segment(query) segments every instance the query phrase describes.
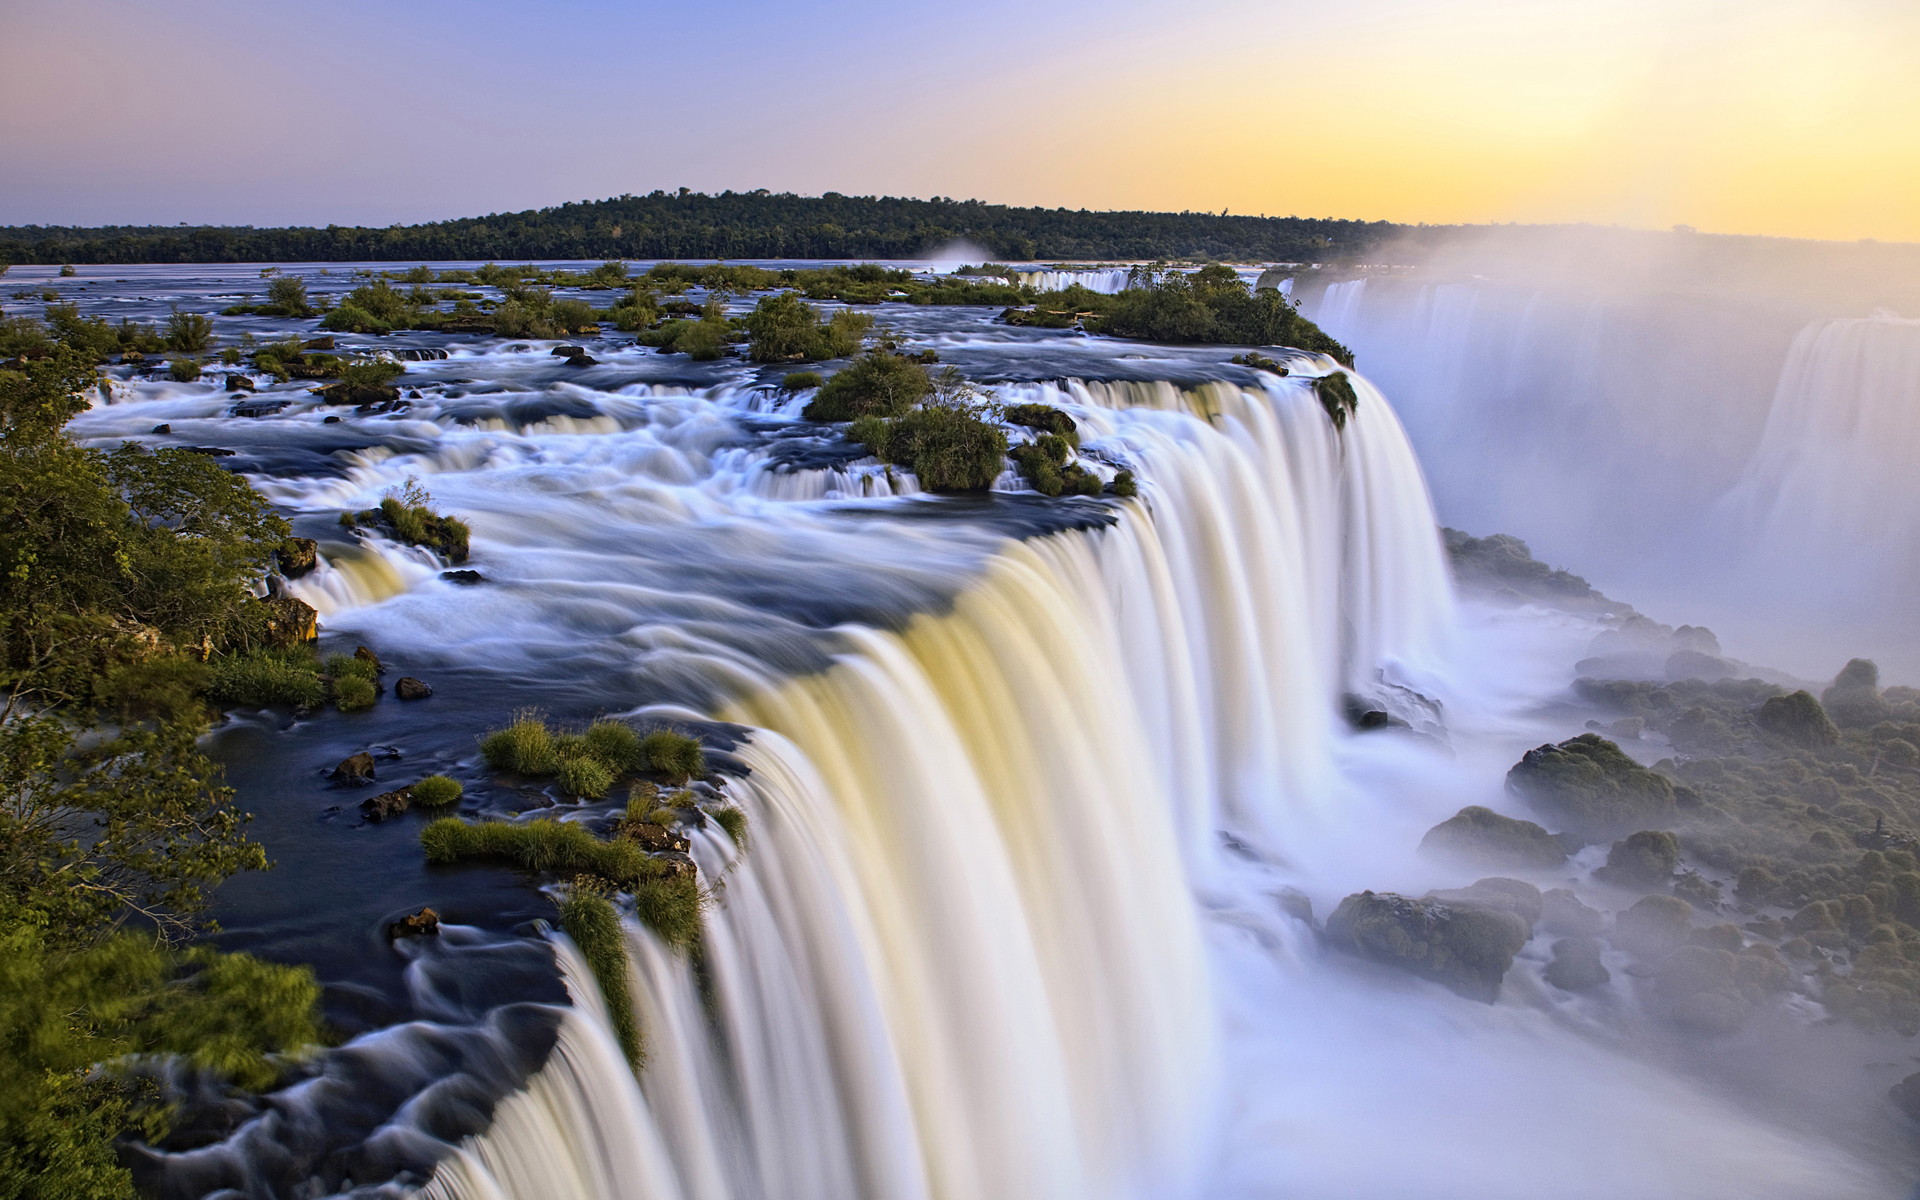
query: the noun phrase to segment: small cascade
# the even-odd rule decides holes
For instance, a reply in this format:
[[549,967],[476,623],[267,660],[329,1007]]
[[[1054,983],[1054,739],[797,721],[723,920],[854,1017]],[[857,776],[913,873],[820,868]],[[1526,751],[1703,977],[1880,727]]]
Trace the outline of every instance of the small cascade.
[[1130,272],[1127,267],[1107,270],[1035,270],[1014,272],[1015,281],[1043,292],[1057,291],[1076,285],[1099,294],[1115,294],[1125,289]]

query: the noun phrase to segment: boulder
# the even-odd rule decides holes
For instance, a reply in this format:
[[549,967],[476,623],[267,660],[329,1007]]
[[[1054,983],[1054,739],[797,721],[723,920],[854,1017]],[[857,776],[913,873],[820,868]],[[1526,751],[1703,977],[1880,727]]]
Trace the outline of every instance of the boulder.
[[1617,916],[1612,941],[1641,958],[1656,958],[1671,952],[1688,941],[1693,908],[1684,901],[1670,896],[1646,896]]
[[1540,926],[1548,933],[1563,937],[1595,937],[1604,930],[1606,923],[1605,914],[1587,906],[1569,889],[1557,888],[1543,892]]
[[440,577],[444,580],[458,585],[471,586],[484,582],[484,576],[478,571],[469,569],[443,571]]
[[409,789],[401,788],[369,798],[361,803],[361,810],[366,820],[377,823],[406,812],[410,806],[411,798]]
[[303,601],[289,595],[248,601],[244,608],[248,615],[256,618],[264,640],[274,648],[287,649],[317,640],[317,611]]
[[384,673],[385,668],[375,653],[365,646],[357,646],[353,656],[356,660],[365,662],[371,665],[376,674]]
[[1755,717],[1756,723],[1766,732],[1801,746],[1814,747],[1834,745],[1840,740],[1839,731],[1811,693],[1801,690],[1788,695],[1772,697],[1762,704]]
[[413,677],[402,677],[395,684],[395,695],[399,700],[408,701],[424,699],[432,696],[434,690],[423,681]]
[[1708,682],[1714,682],[1734,676],[1738,671],[1733,664],[1716,655],[1690,649],[1677,650],[1667,658],[1664,666],[1666,679],[1674,681],[1696,679]]
[[391,404],[399,399],[399,390],[392,385],[380,384],[351,383],[343,380],[313,389],[325,405],[351,405],[370,410]]
[[1465,888],[1430,891],[1425,898],[1459,906],[1511,913],[1526,923],[1530,936],[1532,927],[1542,918],[1544,904],[1541,890],[1523,881],[1501,877],[1492,877],[1479,880]]
[[274,552],[282,576],[288,579],[300,578],[317,568],[317,541],[307,538],[289,537]]
[[598,360],[584,353],[568,356],[564,365],[570,367],[586,367],[598,365]]
[[1560,866],[1567,856],[1559,843],[1542,827],[1530,821],[1507,817],[1481,806],[1469,806],[1429,830],[1420,843],[1421,852],[1481,865],[1545,869]]
[[696,865],[689,855],[683,852],[670,852],[655,856],[652,861],[660,865],[663,869],[659,877],[666,880],[674,880],[695,876],[697,872]]
[[328,778],[335,782],[361,786],[375,780],[375,766],[373,758],[369,753],[363,751],[350,756],[337,765]]
[[561,345],[553,348],[550,352],[550,356],[564,358],[585,355],[586,351],[584,347],[568,345]]
[[255,391],[255,385],[251,377],[243,374],[226,374],[225,379],[225,388],[229,392]]
[[690,840],[677,830],[655,823],[630,821],[620,826],[620,836],[636,843],[649,852],[656,853],[676,852],[684,854],[690,850]]
[[425,907],[419,912],[402,918],[388,925],[387,932],[390,939],[414,936],[432,936],[438,933],[439,919],[438,914],[430,907]]
[[1595,937],[1569,937],[1555,942],[1552,947],[1553,959],[1542,973],[1547,982],[1564,991],[1582,991],[1603,985],[1610,980],[1610,973],[1601,960],[1603,946]]
[[151,433],[155,435],[170,435],[171,431],[170,423],[161,423],[152,428]]
[[1676,834],[1663,831],[1639,831],[1611,846],[1606,864],[1595,871],[1596,877],[1622,887],[1662,887],[1670,882],[1678,866],[1680,846]]
[[1588,732],[1561,743],[1541,746],[1527,753],[1508,773],[1507,786],[1535,809],[1584,836],[1591,838],[1610,837],[1668,822],[1676,809],[1674,786],[1667,778],[1638,764],[1612,742]]
[[1844,728],[1869,728],[1892,715],[1879,690],[1879,677],[1877,665],[1869,659],[1851,659],[1820,697],[1822,706],[1835,724]]
[[321,336],[305,341],[302,345],[302,349],[306,351],[333,351],[336,347],[335,339],[331,336]]
[[323,420],[323,424],[340,424],[342,419],[336,415],[328,415]]
[[1368,891],[1345,897],[1327,922],[1327,941],[1341,950],[1433,980],[1469,998],[1491,1003],[1497,998],[1501,981],[1514,956],[1529,938],[1526,923],[1512,913]]

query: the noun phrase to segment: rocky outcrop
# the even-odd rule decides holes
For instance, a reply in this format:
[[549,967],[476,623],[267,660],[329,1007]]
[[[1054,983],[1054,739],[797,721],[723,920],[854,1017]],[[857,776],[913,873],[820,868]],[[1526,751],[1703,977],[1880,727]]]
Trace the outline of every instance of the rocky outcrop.
[[1612,976],[1601,960],[1603,944],[1595,937],[1569,937],[1555,942],[1552,947],[1553,958],[1542,974],[1547,982],[1564,991],[1583,991],[1606,984]]
[[423,681],[413,677],[402,677],[395,683],[395,694],[398,699],[404,701],[420,700],[433,696],[433,689]]
[[288,579],[299,578],[317,569],[317,542],[311,538],[289,537],[275,550],[274,555],[282,576]]
[[344,760],[330,773],[329,778],[334,782],[358,786],[373,782],[375,778],[375,766],[373,758],[369,753],[363,751],[350,756]]
[[1840,739],[1839,731],[1811,693],[1803,690],[1783,696],[1776,696],[1765,701],[1755,715],[1755,721],[1764,731],[1800,746],[1817,747],[1835,745]]
[[369,798],[361,803],[362,813],[366,820],[377,823],[405,813],[411,805],[410,789],[401,788]]
[[389,924],[387,928],[388,938],[396,940],[403,937],[437,935],[439,931],[439,918],[437,912],[430,907],[425,907],[417,913],[409,915]]
[[1612,845],[1605,865],[1595,871],[1595,876],[1606,882],[1625,887],[1663,887],[1671,882],[1679,862],[1680,846],[1676,834],[1664,831],[1639,831]]
[[464,586],[472,586],[484,582],[484,576],[478,571],[469,569],[443,571],[440,577],[449,582]]
[[690,849],[690,840],[682,833],[675,829],[655,823],[630,821],[621,825],[619,832],[621,837],[634,842],[651,853],[687,853]]
[[1524,881],[1501,877],[1492,877],[1479,880],[1465,888],[1430,891],[1424,899],[1441,901],[1459,907],[1468,907],[1513,914],[1525,922],[1530,936],[1532,928],[1542,918],[1544,903],[1540,890]]
[[1691,932],[1692,908],[1685,901],[1669,896],[1646,896],[1617,916],[1612,940],[1618,945],[1641,958],[1657,958],[1676,949],[1687,941]]
[[1539,924],[1547,933],[1562,937],[1591,937],[1599,934],[1607,927],[1604,913],[1587,906],[1569,889],[1557,888],[1548,890],[1542,894],[1542,912]]
[[275,596],[248,602],[244,607],[248,615],[255,618],[263,639],[270,647],[284,649],[312,642],[317,639],[317,611],[303,601],[290,596]]
[[1588,838],[1612,837],[1670,822],[1676,807],[1674,786],[1667,778],[1638,764],[1611,742],[1589,732],[1555,745],[1543,745],[1529,752],[1507,774],[1507,787],[1548,818]]
[[376,674],[384,673],[385,668],[375,653],[365,646],[357,646],[353,656],[356,660],[369,664]]
[[1345,897],[1327,922],[1327,941],[1340,950],[1432,980],[1466,997],[1491,1004],[1497,997],[1502,978],[1528,937],[1528,924],[1512,913],[1369,891]]
[[1481,806],[1469,806],[1429,830],[1419,846],[1423,853],[1488,867],[1551,868],[1561,865],[1567,858],[1563,848],[1542,826],[1529,821],[1507,817]]

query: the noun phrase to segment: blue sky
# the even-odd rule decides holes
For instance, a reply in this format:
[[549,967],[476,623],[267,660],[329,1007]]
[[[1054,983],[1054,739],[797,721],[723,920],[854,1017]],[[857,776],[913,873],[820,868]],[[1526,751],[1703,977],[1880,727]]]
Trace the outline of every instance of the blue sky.
[[1341,5],[1200,0],[1181,6],[1112,2],[614,4],[351,0],[334,4],[6,0],[0,60],[0,222],[398,223],[677,187],[938,195],[1063,206],[1181,208],[1439,221],[1576,220],[1821,236],[1920,239],[1920,6],[1875,0],[1357,0]]

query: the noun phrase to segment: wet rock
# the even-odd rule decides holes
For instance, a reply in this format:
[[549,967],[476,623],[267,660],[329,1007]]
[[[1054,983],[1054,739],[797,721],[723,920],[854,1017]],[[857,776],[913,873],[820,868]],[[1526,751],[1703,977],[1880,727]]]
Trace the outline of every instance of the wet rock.
[[1543,827],[1529,821],[1507,817],[1481,806],[1469,806],[1429,830],[1420,844],[1421,852],[1486,866],[1506,866],[1526,868],[1551,868],[1565,862],[1566,854],[1560,845]]
[[1639,957],[1654,958],[1675,950],[1687,941],[1690,933],[1692,909],[1685,901],[1668,896],[1646,896],[1617,916],[1612,941]]
[[627,822],[620,827],[620,836],[637,844],[651,853],[686,852],[690,851],[690,840],[677,830],[662,825],[649,822]]
[[424,907],[419,912],[402,918],[398,921],[390,923],[387,928],[387,933],[390,939],[414,936],[430,936],[437,935],[439,931],[439,918],[437,912],[430,907]]
[[227,457],[234,456],[236,452],[232,450],[218,447],[198,446],[178,447],[188,453],[200,454],[211,457]]
[[1314,919],[1312,901],[1306,894],[1292,887],[1284,887],[1272,894],[1281,910],[1289,916],[1304,923],[1311,928],[1317,928]]
[[656,855],[652,861],[661,865],[663,869],[659,878],[670,880],[692,877],[697,874],[696,865],[688,854],[681,852],[672,852]]
[[336,340],[330,336],[322,336],[305,341],[302,345],[302,350],[313,351],[311,350],[331,351],[336,348]]
[[1601,960],[1603,949],[1601,942],[1595,937],[1569,937],[1555,942],[1552,948],[1554,958],[1545,969],[1543,975],[1547,982],[1564,991],[1583,991],[1606,984],[1612,976]]
[[317,611],[303,601],[290,596],[271,596],[247,602],[243,610],[257,619],[263,638],[270,647],[285,649],[308,643],[317,639]]
[[370,664],[377,675],[384,672],[385,668],[375,653],[365,646],[357,646],[353,656],[356,660]]
[[151,433],[157,435],[170,435],[171,429],[169,422],[156,425],[152,428]]
[[449,358],[449,353],[446,349],[432,348],[408,348],[394,351],[394,358],[404,361],[426,361],[443,360]]
[[307,538],[289,537],[275,551],[275,557],[283,577],[289,579],[300,578],[317,568],[317,541]]
[[1501,877],[1491,877],[1479,880],[1465,888],[1432,890],[1425,898],[1455,905],[1511,913],[1519,917],[1531,929],[1541,918],[1544,904],[1541,891],[1524,881]]
[[1528,936],[1527,923],[1512,913],[1368,891],[1346,897],[1328,920],[1326,932],[1329,943],[1347,952],[1433,980],[1469,998],[1491,1003],[1497,998],[1501,980]]
[[1676,809],[1674,787],[1667,778],[1636,763],[1612,742],[1588,732],[1556,745],[1544,745],[1528,752],[1508,773],[1507,786],[1535,809],[1577,833],[1590,838],[1610,837],[1667,823]]
[[1716,655],[1691,649],[1683,649],[1675,652],[1668,657],[1664,665],[1665,677],[1673,681],[1696,679],[1708,682],[1715,682],[1736,675],[1737,669],[1732,663]]
[[362,813],[366,820],[377,823],[402,814],[408,810],[411,802],[410,788],[401,788],[369,798],[361,803]]
[[260,418],[277,414],[288,406],[291,401],[283,400],[269,400],[263,399],[234,404],[229,411],[230,415],[243,418]]
[[1681,872],[1672,885],[1673,894],[1702,912],[1718,912],[1723,906],[1720,882],[1707,880],[1696,872],[1689,870]]
[[433,689],[423,681],[413,677],[402,677],[395,684],[395,695],[399,700],[408,701],[425,699],[433,696]]
[[363,785],[375,780],[375,761],[369,753],[362,751],[346,758],[332,771],[329,777],[334,782],[355,785]]
[[1920,1072],[1908,1076],[1890,1089],[1889,1096],[1902,1113],[1915,1122],[1920,1124]]
[[324,404],[336,406],[353,405],[363,410],[372,411],[379,410],[399,400],[399,390],[390,384],[358,384],[341,381],[313,389]]
[[1762,704],[1755,717],[1756,723],[1766,732],[1799,745],[1813,747],[1834,745],[1839,741],[1839,731],[1811,693],[1801,690],[1788,695],[1772,697]]
[[584,347],[564,345],[554,347],[550,352],[550,356],[568,358],[576,356],[585,355],[586,351]]
[[336,415],[328,415],[323,420],[323,424],[336,424],[341,423],[342,418]]
[[1557,888],[1543,892],[1540,925],[1548,933],[1563,937],[1590,937],[1599,935],[1605,929],[1606,919],[1603,913],[1587,906],[1569,889]]
[[569,367],[587,367],[598,365],[598,361],[589,355],[583,353],[568,357],[565,361],[565,365]]
[[484,577],[479,571],[468,569],[443,571],[440,577],[444,580],[460,585],[469,586],[476,585],[484,582]]
[[228,392],[251,392],[255,390],[255,385],[251,377],[241,374],[226,374],[225,379],[225,387]]
[[1611,846],[1606,864],[1595,871],[1596,878],[1624,887],[1661,887],[1670,882],[1678,865],[1680,848],[1676,834],[1663,831],[1639,831]]

